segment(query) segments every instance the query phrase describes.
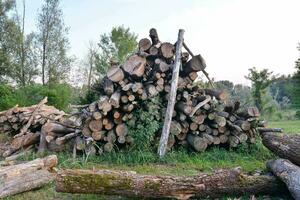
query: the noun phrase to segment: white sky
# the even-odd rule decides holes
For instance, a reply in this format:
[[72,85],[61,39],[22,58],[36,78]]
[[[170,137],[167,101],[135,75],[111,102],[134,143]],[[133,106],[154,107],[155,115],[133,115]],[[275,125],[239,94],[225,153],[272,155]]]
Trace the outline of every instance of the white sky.
[[[79,59],[83,58],[87,51],[88,40],[98,41],[101,33],[109,32],[113,26],[123,25],[138,34],[139,38],[147,37],[149,29],[153,27],[157,29],[161,40],[175,42],[179,28],[185,29],[185,41],[195,54],[200,53],[205,58],[210,76],[218,80],[229,80],[239,83],[249,84],[244,77],[248,72],[248,68],[255,67],[260,69],[265,68],[272,70],[276,74],[290,74],[294,72],[295,60],[300,56],[296,48],[300,40],[300,0],[197,0],[154,0],[148,1],[142,0],[62,0],[62,6],[65,18],[65,22],[70,28],[69,34],[72,54],[76,55]],[[27,17],[26,22],[27,32],[34,31],[36,22],[37,12],[43,0],[26,0],[27,6]],[[21,0],[16,1],[20,4]]]

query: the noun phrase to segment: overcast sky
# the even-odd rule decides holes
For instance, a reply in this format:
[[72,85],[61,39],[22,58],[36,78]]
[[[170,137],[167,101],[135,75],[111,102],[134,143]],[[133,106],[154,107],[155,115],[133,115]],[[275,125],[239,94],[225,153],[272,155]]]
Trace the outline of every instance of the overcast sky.
[[[138,34],[139,38],[147,37],[149,29],[153,27],[157,29],[161,40],[175,42],[179,28],[185,29],[185,41],[195,54],[200,53],[205,58],[210,76],[218,80],[226,79],[239,83],[249,84],[244,77],[248,72],[248,68],[255,66],[260,69],[267,68],[278,74],[290,74],[294,72],[295,60],[300,56],[296,48],[300,40],[300,0],[174,0],[96,0],[62,0],[62,6],[65,18],[65,22],[70,28],[69,35],[71,46],[71,53],[82,59],[86,53],[89,40],[98,41],[101,33],[109,32],[113,26],[123,25]],[[41,5],[43,0],[26,0],[27,12],[26,26],[27,32],[34,31],[37,17],[37,12]],[[21,0],[16,1],[20,4]]]

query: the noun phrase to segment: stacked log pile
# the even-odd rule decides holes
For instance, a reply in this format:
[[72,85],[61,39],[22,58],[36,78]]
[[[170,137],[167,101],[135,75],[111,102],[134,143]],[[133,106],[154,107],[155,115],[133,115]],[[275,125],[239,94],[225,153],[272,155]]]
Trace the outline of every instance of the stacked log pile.
[[64,112],[59,110],[52,106],[46,106],[47,98],[44,98],[39,104],[28,107],[20,107],[16,106],[6,111],[0,112],[0,131],[1,135],[6,135],[8,139],[5,144],[1,144],[0,153],[3,157],[9,156],[19,151],[29,150],[39,143],[41,135],[41,130],[43,125],[50,121],[60,121],[65,114]]
[[[92,103],[83,108],[74,119],[70,120],[63,117],[65,113],[45,104],[47,99],[42,100],[38,105],[22,108],[16,107],[0,113],[0,133],[9,133],[13,138],[7,146],[1,146],[1,154],[5,157],[9,156],[22,149],[37,147],[40,153],[46,150],[55,151],[62,151],[69,147],[75,154],[77,150],[89,153],[97,153],[110,152],[116,147],[121,148],[134,143],[134,136],[129,133],[129,128],[133,126],[138,119],[134,115],[135,109],[150,105],[150,101],[157,97],[162,104],[156,105],[155,120],[163,122],[169,97],[174,59],[175,45],[167,42],[160,42],[156,29],[150,29],[150,39],[144,38],[140,40],[138,51],[132,55],[121,65],[111,61],[111,66],[102,82],[100,91],[101,95],[98,101]],[[194,83],[198,77],[198,72],[203,71],[207,74],[204,70],[206,66],[205,62],[200,55],[195,56],[189,53],[182,51],[180,76],[178,83],[178,88],[168,144],[169,149],[177,145],[191,146],[196,151],[204,151],[211,145],[223,145],[234,147],[246,142],[255,143],[256,129],[258,122],[259,113],[256,107],[240,108],[239,102],[229,103],[224,102],[225,96],[224,92],[208,88],[201,88]]]
[[[150,39],[144,38],[139,41],[139,51],[132,55],[121,65],[113,63],[102,83],[101,88],[101,96],[99,101],[93,103],[88,106],[82,111],[83,121],[82,135],[86,138],[96,141],[100,151],[110,152],[114,146],[123,146],[134,142],[128,131],[128,124],[134,124],[136,119],[133,116],[133,111],[142,104],[141,103],[158,96],[164,102],[157,107],[160,112],[156,119],[161,121],[164,116],[170,90],[172,71],[174,60],[175,45],[167,42],[160,42],[156,29],[150,29]],[[168,145],[170,149],[173,145],[188,145],[197,151],[204,151],[208,146],[213,145],[227,144],[232,147],[237,147],[240,143],[251,142],[255,142],[256,128],[259,115],[257,108],[253,107],[242,109],[238,101],[229,105],[224,103],[225,93],[221,91],[217,91],[213,89],[201,88],[194,84],[198,77],[198,72],[204,69],[206,65],[202,57],[198,55],[189,59],[189,53],[183,51],[181,61],[181,68],[175,107]],[[76,149],[81,149],[82,145],[82,141],[78,139],[79,147]]]

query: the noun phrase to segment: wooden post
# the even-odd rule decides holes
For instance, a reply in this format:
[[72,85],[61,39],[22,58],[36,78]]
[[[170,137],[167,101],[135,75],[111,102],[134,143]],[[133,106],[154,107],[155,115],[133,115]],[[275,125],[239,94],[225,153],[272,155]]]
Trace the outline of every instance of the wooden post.
[[178,35],[178,39],[176,45],[176,49],[175,60],[173,69],[172,80],[170,95],[169,97],[168,104],[165,116],[163,129],[159,144],[158,153],[160,157],[164,156],[166,152],[168,140],[172,118],[175,102],[177,92],[177,88],[179,73],[179,71],[181,63],[181,49],[183,44],[183,40],[184,30],[180,28]]

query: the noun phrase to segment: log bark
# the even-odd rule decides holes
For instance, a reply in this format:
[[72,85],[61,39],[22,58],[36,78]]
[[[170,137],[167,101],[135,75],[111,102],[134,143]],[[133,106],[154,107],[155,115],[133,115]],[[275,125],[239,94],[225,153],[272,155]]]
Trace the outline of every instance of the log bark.
[[184,30],[180,29],[178,34],[178,38],[176,46],[176,51],[175,60],[172,77],[172,81],[171,88],[170,97],[168,101],[168,104],[164,122],[162,133],[159,144],[158,153],[160,157],[164,156],[166,152],[169,134],[170,132],[170,127],[172,119],[172,116],[174,108],[176,98],[177,90],[178,79],[180,66],[181,55],[181,51],[183,40]]
[[159,38],[157,32],[158,31],[154,28],[151,28],[149,32],[149,35],[152,41],[153,46],[154,45],[158,45],[156,44],[160,43]]
[[231,195],[246,195],[267,194],[269,195],[288,192],[283,183],[272,176],[263,175],[259,176],[250,176],[242,174],[239,169],[235,169],[231,170],[219,170],[212,173],[202,173],[195,176],[166,176],[144,175],[139,175],[132,171],[93,170],[59,170],[56,181],[56,192],[81,193],[93,193],[105,195],[117,195],[140,198],[155,198],[159,199],[164,198],[182,199],[197,198],[206,198],[211,199]]
[[282,159],[278,159],[271,161],[267,162],[267,168],[276,176],[282,181],[286,184],[287,187],[294,199],[300,199],[300,167],[295,165],[288,160]]
[[55,179],[55,174],[50,173],[49,170],[50,170],[57,165],[57,157],[54,155],[50,156],[43,158],[39,158],[35,160],[25,163],[6,167],[0,167],[0,198],[8,197],[9,196],[31,190],[39,188],[51,182]]
[[280,157],[286,159],[290,160],[290,161],[299,166],[300,166],[300,135],[288,135],[275,133],[269,132],[264,132],[266,133],[262,133],[262,142],[264,146],[265,146],[274,153]]

